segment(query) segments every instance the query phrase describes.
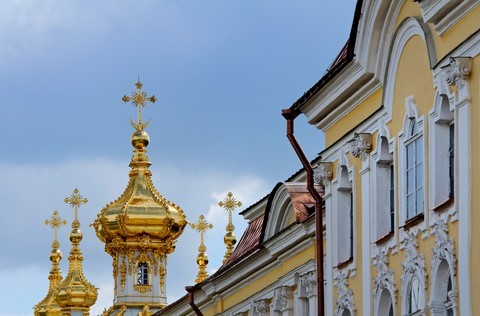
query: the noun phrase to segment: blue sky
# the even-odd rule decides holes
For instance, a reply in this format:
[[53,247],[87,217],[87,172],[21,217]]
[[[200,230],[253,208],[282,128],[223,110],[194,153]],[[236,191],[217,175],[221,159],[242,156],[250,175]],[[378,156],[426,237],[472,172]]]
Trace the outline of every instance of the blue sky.
[[[2,203],[0,281],[0,316],[32,315],[32,307],[47,293],[50,264],[48,258],[52,237],[51,230],[42,223],[55,209],[71,223],[73,212],[62,200],[77,187],[90,202],[79,210],[84,238],[81,245],[85,256],[84,272],[87,278],[100,289],[100,296],[91,314],[95,315],[111,305],[113,294],[111,260],[89,226],[103,206],[120,195],[127,183],[131,151],[129,118],[136,119],[136,110],[121,101],[121,97],[132,92],[138,75],[149,94],[155,94],[158,101],[144,109],[144,118],[153,120],[147,131],[152,139],[149,148],[154,183],[162,194],[182,207],[192,222],[202,213],[216,226],[206,237],[211,272],[218,268],[224,253],[223,237],[227,216],[215,205],[231,190],[248,206],[267,194],[278,181],[283,181],[301,167],[285,136],[285,121],[280,114],[282,108],[287,108],[318,80],[348,38],[355,4],[354,0],[325,1],[249,0],[242,1],[192,0],[19,1],[5,0],[0,11],[0,83],[2,122],[0,129],[3,148],[0,152],[0,199]],[[197,269],[195,261],[197,244],[185,242],[198,236],[188,229],[179,241],[176,252],[169,257],[167,292],[170,303],[184,294],[184,286],[193,283]],[[311,159],[323,148],[323,136],[301,116],[296,123],[298,138]],[[70,228],[63,228],[59,235],[64,258],[61,265],[63,273],[67,272]],[[246,224],[237,213],[234,218],[239,238]]]

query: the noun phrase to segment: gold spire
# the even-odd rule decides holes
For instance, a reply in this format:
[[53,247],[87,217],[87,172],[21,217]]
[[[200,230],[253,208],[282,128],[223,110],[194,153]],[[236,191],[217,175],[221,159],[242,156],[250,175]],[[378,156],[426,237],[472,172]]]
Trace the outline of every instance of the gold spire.
[[59,316],[61,312],[60,306],[56,303],[55,298],[57,293],[56,289],[62,280],[61,271],[59,267],[59,263],[62,258],[62,254],[59,248],[60,245],[57,239],[57,230],[62,226],[66,225],[66,221],[58,216],[58,212],[54,211],[50,219],[45,220],[45,224],[51,227],[54,231],[54,240],[52,244],[52,250],[50,254],[50,259],[52,263],[52,266],[49,277],[49,289],[45,298],[34,307],[34,315],[37,316],[43,315],[48,316]]
[[[136,82],[137,91],[132,93],[131,97],[125,95],[122,100],[126,102],[132,101],[133,105],[138,107],[138,119],[136,124],[130,121],[135,130],[131,137],[131,142],[134,148],[134,153],[130,162],[129,181],[126,188],[120,197],[106,205],[98,214],[93,224],[98,238],[105,243],[105,251],[112,256],[113,276],[115,281],[114,296],[115,305],[105,313],[114,315],[133,314],[137,315],[140,311],[138,307],[146,302],[146,298],[156,297],[154,303],[148,304],[148,308],[153,313],[167,305],[166,293],[167,255],[175,250],[177,240],[183,232],[187,224],[186,217],[182,209],[162,196],[155,187],[151,179],[152,173],[149,168],[151,164],[147,155],[147,149],[150,139],[145,130],[151,120],[144,124],[142,120],[142,109],[148,102],[156,102],[155,96],[148,97],[146,92],[142,91],[142,83]],[[139,271],[139,263],[147,263],[147,277],[140,282],[135,271]],[[125,304],[124,312],[117,301],[117,297],[121,297],[120,301]],[[146,280],[148,284],[140,283]]]
[[132,101],[133,105],[138,108],[138,119],[136,124],[130,119],[131,124],[136,130],[140,132],[144,130],[150,124],[150,120],[145,123],[142,122],[142,107],[147,105],[147,102],[155,103],[156,99],[155,95],[148,97],[146,92],[142,90],[143,85],[139,80],[135,85],[137,90],[132,93],[131,97],[124,95],[122,99],[125,103]]
[[199,271],[196,278],[195,283],[199,283],[205,280],[208,276],[206,269],[209,261],[206,252],[207,249],[204,243],[204,235],[206,231],[213,228],[213,224],[207,222],[204,215],[200,215],[199,220],[195,223],[189,223],[191,227],[200,233],[200,237],[201,241],[198,249],[199,253],[197,257],[197,263],[199,267]]
[[224,237],[224,242],[226,246],[227,250],[223,260],[224,264],[231,254],[232,254],[234,246],[236,243],[236,237],[234,233],[235,227],[232,222],[232,213],[237,207],[241,207],[242,203],[235,198],[231,192],[229,192],[224,200],[219,202],[218,205],[228,211],[229,215],[229,221],[226,227],[227,232]]
[[71,311],[81,311],[85,316],[89,315],[89,309],[96,301],[98,294],[97,289],[84,277],[82,263],[84,259],[79,245],[83,237],[80,227],[80,223],[78,219],[78,208],[82,205],[86,204],[88,200],[80,195],[78,189],[75,189],[72,195],[63,201],[73,207],[74,211],[74,220],[71,225],[72,229],[70,235],[70,239],[72,246],[69,256],[69,270],[67,275],[58,287],[57,302],[62,308],[63,315],[70,315]]

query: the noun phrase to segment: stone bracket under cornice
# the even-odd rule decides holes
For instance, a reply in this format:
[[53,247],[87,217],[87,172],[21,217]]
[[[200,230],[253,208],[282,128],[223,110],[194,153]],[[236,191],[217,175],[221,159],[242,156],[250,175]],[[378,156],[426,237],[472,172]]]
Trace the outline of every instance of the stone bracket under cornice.
[[333,178],[333,163],[331,162],[319,162],[315,168],[314,171],[314,180],[315,184],[321,185],[328,186],[330,182]]
[[372,137],[370,133],[355,133],[353,139],[349,141],[351,155],[356,158],[359,157],[363,162],[367,159],[369,154],[372,150]]
[[469,79],[472,65],[472,57],[458,57],[450,57],[447,65],[441,67],[439,72],[435,75],[435,85],[439,93],[448,96],[451,105],[454,107],[458,106],[471,99],[469,83]]

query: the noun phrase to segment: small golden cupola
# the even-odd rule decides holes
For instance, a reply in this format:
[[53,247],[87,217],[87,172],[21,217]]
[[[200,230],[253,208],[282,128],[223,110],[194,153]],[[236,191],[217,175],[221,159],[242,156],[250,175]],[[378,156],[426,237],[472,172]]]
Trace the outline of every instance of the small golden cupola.
[[74,211],[74,220],[72,223],[72,230],[70,234],[70,239],[72,246],[69,256],[69,270],[67,275],[59,285],[57,291],[56,301],[61,308],[62,315],[81,316],[88,316],[91,306],[95,304],[98,296],[97,290],[86,278],[83,273],[82,263],[84,259],[79,245],[83,237],[80,227],[80,223],[78,219],[78,208],[82,205],[87,203],[87,199],[80,195],[78,189],[75,189],[72,195],[66,198],[65,202],[73,207]]
[[52,263],[52,266],[49,277],[49,289],[45,298],[34,307],[34,316],[61,316],[61,308],[56,302],[57,287],[62,280],[62,276],[59,264],[62,258],[62,253],[59,248],[60,244],[57,239],[57,230],[62,226],[66,225],[66,221],[59,216],[57,211],[54,212],[50,219],[45,220],[45,224],[51,227],[54,231],[54,240],[52,244],[52,250],[49,257]]
[[150,121],[142,123],[142,107],[149,102],[155,102],[155,96],[147,97],[146,92],[142,91],[142,83],[136,82],[136,91],[130,96],[125,96],[121,99],[125,102],[131,101],[138,109],[138,119],[136,123],[130,121],[135,130],[130,139],[135,150],[130,163],[129,181],[125,190],[119,198],[107,205],[101,210],[93,224],[99,239],[105,243],[105,250],[113,257],[113,275],[115,283],[114,294],[114,305],[103,315],[114,315],[121,310],[128,310],[132,315],[136,315],[146,308],[153,313],[167,305],[165,284],[167,255],[175,250],[176,241],[182,233],[187,223],[185,215],[180,207],[164,198],[153,185],[149,168],[151,164],[145,150],[150,140],[144,129],[149,125]]

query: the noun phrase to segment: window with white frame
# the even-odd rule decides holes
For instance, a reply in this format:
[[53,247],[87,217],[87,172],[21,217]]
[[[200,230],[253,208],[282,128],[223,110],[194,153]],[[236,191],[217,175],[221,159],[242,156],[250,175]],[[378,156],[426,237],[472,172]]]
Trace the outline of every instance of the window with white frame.
[[408,311],[408,315],[419,315],[422,309],[424,304],[421,300],[421,285],[419,280],[415,277],[413,277],[411,281],[410,287],[407,296],[408,294],[407,301]]
[[455,168],[454,164],[455,140],[454,112],[450,110],[450,105],[447,96],[443,95],[438,95],[436,99],[435,110],[429,115],[432,119],[431,129],[432,133],[430,144],[430,149],[432,153],[430,157],[431,208],[434,209],[442,205],[454,197],[455,185]]
[[450,297],[450,293],[451,293],[453,288],[452,285],[452,277],[450,273],[448,277],[447,290],[447,295],[446,295],[444,304],[445,308],[445,315],[448,316],[453,316],[454,314],[454,305]]
[[419,130],[418,125],[415,119],[412,119],[408,131],[408,137],[405,142],[406,158],[406,220],[411,219],[418,215],[423,213],[424,207],[424,179],[423,146],[423,135]]
[[353,258],[354,228],[354,207],[353,198],[352,183],[349,179],[348,171],[346,166],[341,166],[341,171],[339,175],[338,185],[336,190],[337,200],[335,214],[336,228],[336,234],[337,266],[348,261]]
[[375,166],[375,178],[376,182],[375,203],[376,217],[375,215],[376,227],[376,238],[379,239],[387,235],[394,230],[395,220],[395,192],[394,171],[393,156],[389,151],[388,139],[384,137],[379,138],[378,160]]
[[374,314],[376,316],[394,316],[394,306],[392,296],[389,290],[385,288],[384,288],[381,293],[378,303],[378,305]]
[[148,263],[143,262],[139,262],[137,268],[137,284],[140,285],[147,285],[149,284],[148,275]]

